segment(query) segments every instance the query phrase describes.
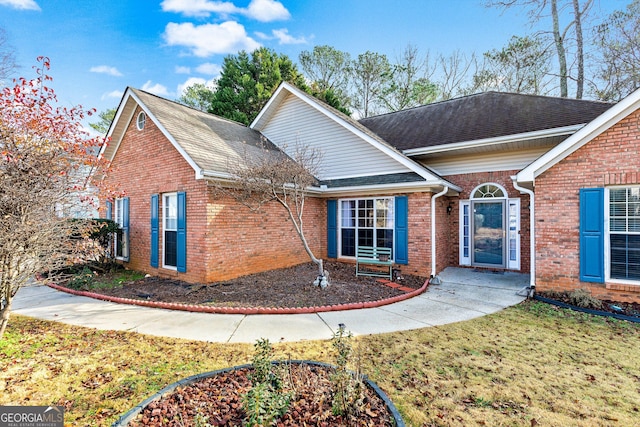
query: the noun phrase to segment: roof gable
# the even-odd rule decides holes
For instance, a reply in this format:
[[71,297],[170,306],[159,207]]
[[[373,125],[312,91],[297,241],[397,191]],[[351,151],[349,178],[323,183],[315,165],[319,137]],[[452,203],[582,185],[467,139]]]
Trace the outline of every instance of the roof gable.
[[421,148],[503,137],[509,135],[524,134],[549,129],[563,128],[587,123],[610,108],[612,104],[600,102],[500,92],[486,92],[378,116],[361,119],[360,123],[402,151],[413,150]]
[[[241,162],[249,155],[262,153],[263,142],[259,133],[241,124],[191,108],[137,89],[127,88],[108,133],[112,142],[101,151],[102,155],[109,159],[113,159],[138,105],[156,125],[195,171],[196,178],[207,176],[228,177],[229,168],[234,164]],[[273,146],[273,152],[279,151]]]
[[[323,154],[322,170],[318,178],[322,181],[332,181],[391,174],[411,174],[426,185],[446,185],[455,190],[459,188],[405,156],[386,141],[356,121],[287,83],[282,83],[266,105],[249,127],[258,130],[285,150],[284,144],[293,145],[299,141],[303,141],[305,145],[317,146]],[[372,180],[354,180],[368,183]]]
[[526,167],[515,176],[518,183],[533,183],[538,176],[555,165],[568,156],[597,137],[604,132],[635,111],[640,107],[640,88],[630,95],[594,119],[584,127]]

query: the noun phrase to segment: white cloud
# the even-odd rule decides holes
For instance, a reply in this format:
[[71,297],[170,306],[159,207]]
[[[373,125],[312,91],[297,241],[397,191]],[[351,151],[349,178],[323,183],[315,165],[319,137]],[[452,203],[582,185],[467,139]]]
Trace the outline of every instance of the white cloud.
[[279,20],[288,20],[291,16],[289,12],[281,2],[273,0],[252,0],[249,5],[244,14],[251,18],[255,19],[262,22],[269,22]]
[[156,95],[165,97],[170,95],[167,88],[164,86],[158,83],[154,84],[152,84],[151,80],[149,80],[142,86],[142,90]]
[[105,65],[100,65],[102,66],[98,66],[92,67],[90,68],[90,72],[92,72],[106,74],[113,76],[118,76],[116,77],[122,76],[122,73],[114,67],[112,67]]
[[279,29],[277,30],[272,30],[272,33],[277,40],[278,38],[279,44],[304,44],[308,42],[305,37],[296,38],[288,34],[288,29]]
[[222,68],[220,65],[212,63],[204,63],[197,67],[196,71],[202,74],[215,76],[215,77],[219,76],[222,70]]
[[272,35],[270,36],[262,32],[253,32],[257,37],[264,40],[270,40],[277,39],[280,45],[287,44],[305,44],[309,42],[304,36],[297,38],[294,37],[289,34],[287,29],[279,29],[277,30],[272,30]]
[[225,18],[231,15],[243,15],[261,22],[269,22],[279,20],[288,20],[291,16],[289,12],[280,1],[274,0],[252,0],[246,9],[235,6],[232,2],[205,0],[164,0],[161,4],[162,11],[180,13],[186,16],[197,17],[208,17],[213,13],[217,14]]
[[182,83],[177,86],[177,92],[180,97],[184,95],[184,91],[189,87],[195,84],[204,84],[207,88],[211,89],[215,89],[215,79],[205,80],[207,79],[196,77],[189,77],[186,81]]
[[235,53],[241,50],[252,51],[262,46],[256,41],[247,35],[244,26],[234,21],[227,21],[220,24],[207,24],[196,26],[191,23],[168,23],[165,29],[164,38],[168,45],[184,46],[190,48],[195,56],[206,57],[217,54]]
[[175,69],[175,73],[180,74],[190,74],[191,72],[191,71],[190,67],[184,66],[176,66]]
[[180,13],[186,16],[201,17],[208,17],[212,13],[216,13],[224,15],[228,15],[233,13],[237,13],[241,10],[230,2],[225,2],[205,0],[164,0],[161,4],[162,10],[166,12],[171,12]]
[[0,6],[6,6],[11,7],[15,9],[26,10],[32,10],[41,11],[41,9],[37,3],[33,0],[0,0]]
[[122,98],[123,94],[123,92],[119,90],[115,90],[110,92],[109,92],[102,95],[101,100],[104,100],[112,98],[118,99]]

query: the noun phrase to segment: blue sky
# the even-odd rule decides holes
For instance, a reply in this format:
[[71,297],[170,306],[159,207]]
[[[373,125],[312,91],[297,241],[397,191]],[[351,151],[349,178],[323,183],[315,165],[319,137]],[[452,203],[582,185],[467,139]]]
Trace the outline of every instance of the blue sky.
[[[421,53],[448,54],[456,50],[481,53],[505,45],[512,35],[524,35],[532,31],[524,11],[515,9],[504,12],[482,6],[483,0],[158,0],[84,0],[74,1],[52,0],[0,0],[0,25],[8,34],[9,43],[13,46],[20,66],[19,75],[30,77],[37,56],[44,55],[51,59],[53,86],[61,103],[66,106],[81,105],[101,110],[116,107],[127,85],[138,88],[172,99],[178,98],[183,87],[192,83],[209,81],[218,75],[224,56],[263,45],[288,55],[295,61],[302,50],[312,50],[314,45],[329,45],[348,52],[354,57],[368,50],[386,54],[392,59],[409,44],[416,46]],[[624,9],[628,0],[602,0],[597,7],[606,15],[615,9]]]

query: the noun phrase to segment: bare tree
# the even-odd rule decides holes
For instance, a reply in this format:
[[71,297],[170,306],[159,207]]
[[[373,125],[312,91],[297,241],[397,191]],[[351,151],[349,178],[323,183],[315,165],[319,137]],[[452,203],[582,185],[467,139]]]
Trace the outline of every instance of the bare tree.
[[595,29],[595,43],[598,49],[599,57],[597,63],[599,68],[596,72],[597,81],[592,90],[599,99],[607,101],[619,101],[640,87],[640,26],[640,0],[635,0],[624,10],[615,11]]
[[333,92],[340,101],[341,105],[345,106],[349,104],[348,90],[351,64],[351,57],[349,53],[338,50],[331,46],[323,45],[321,46],[315,46],[311,52],[307,51],[302,51],[299,55],[299,61],[302,68],[307,77],[311,82],[312,86],[315,85],[319,93],[329,91]]
[[437,97],[437,85],[431,81],[428,76],[427,61],[428,56],[421,59],[418,48],[409,44],[400,56],[396,58],[396,62],[392,66],[392,76],[390,84],[382,94],[381,101],[387,110],[393,112],[430,103],[434,101]]
[[437,73],[441,79],[438,82],[438,89],[440,100],[446,100],[469,93],[469,81],[474,74],[477,67],[477,62],[475,54],[468,56],[458,49],[448,56],[440,55],[437,59]]
[[392,71],[390,63],[385,55],[369,51],[358,55],[357,59],[353,61],[351,69],[354,89],[352,95],[353,108],[358,112],[361,118],[368,117],[383,111],[381,104],[381,98],[391,82]]
[[285,154],[287,147],[283,147],[283,151],[278,150],[272,143],[263,138],[262,145],[259,150],[246,151],[243,156],[244,162],[233,164],[228,167],[232,174],[230,183],[217,181],[211,183],[214,192],[218,195],[224,195],[229,197],[256,212],[260,212],[267,203],[277,202],[287,213],[288,217],[294,225],[295,230],[311,260],[318,266],[318,279],[313,283],[324,288],[328,285],[328,274],[324,269],[322,259],[316,257],[310,247],[304,231],[303,215],[309,188],[317,182],[315,175],[318,171],[321,159],[319,151],[311,149],[299,143],[293,148],[291,157]]
[[48,58],[39,58],[41,65],[34,80],[20,79],[13,89],[0,91],[0,219],[0,339],[4,332],[10,316],[12,299],[19,289],[27,284],[38,273],[48,274],[49,278],[83,257],[93,247],[84,240],[93,230],[93,222],[72,220],[65,214],[80,204],[91,202],[93,194],[86,191],[89,183],[87,172],[102,167],[102,161],[92,153],[104,142],[103,138],[86,139],[87,134],[81,130],[80,121],[86,113],[82,108],[56,108],[54,91],[45,85],[51,78],[44,73],[50,68]]
[[5,81],[11,77],[11,76],[18,68],[15,62],[15,53],[13,47],[10,45],[6,31],[0,27],[0,86],[2,86]]
[[[488,0],[485,5],[500,7],[504,9],[517,6],[529,9],[530,22],[535,23],[545,17],[551,16],[551,32],[558,62],[558,73],[560,92],[561,97],[568,97],[568,82],[571,77],[567,58],[571,32],[573,31],[576,48],[577,75],[573,78],[576,82],[576,98],[582,98],[585,78],[584,73],[584,50],[583,23],[593,4],[593,0],[584,0],[581,4],[580,0]],[[562,27],[561,20],[562,10],[571,7],[573,19]]]
[[492,90],[518,93],[535,94],[546,94],[546,86],[549,82],[550,56],[549,52],[543,48],[542,42],[534,37],[527,36],[523,37],[513,36],[505,47],[500,50],[494,49],[483,54],[484,62],[474,76],[474,90],[483,91]]

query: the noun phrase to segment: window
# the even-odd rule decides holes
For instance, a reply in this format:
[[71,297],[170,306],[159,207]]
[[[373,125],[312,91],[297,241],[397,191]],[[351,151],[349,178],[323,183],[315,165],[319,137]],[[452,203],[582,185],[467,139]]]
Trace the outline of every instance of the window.
[[116,258],[124,260],[128,259],[129,255],[129,244],[128,221],[128,198],[115,199],[114,207],[115,209],[113,219],[119,226],[118,230],[115,234],[114,243],[114,249]]
[[341,200],[339,210],[340,218],[339,222],[340,232],[340,256],[356,256],[356,246],[386,247],[393,249],[394,245],[394,198],[372,198],[370,199],[359,199]]
[[163,263],[164,267],[175,268],[177,267],[177,238],[178,220],[177,197],[176,193],[166,194],[163,197],[163,250]]
[[146,122],[146,115],[144,112],[140,112],[137,117],[136,123],[138,131],[139,130],[143,130],[145,126]]
[[611,279],[634,280],[640,280],[640,187],[627,187],[625,188],[613,188],[609,189],[609,261],[609,275]]

